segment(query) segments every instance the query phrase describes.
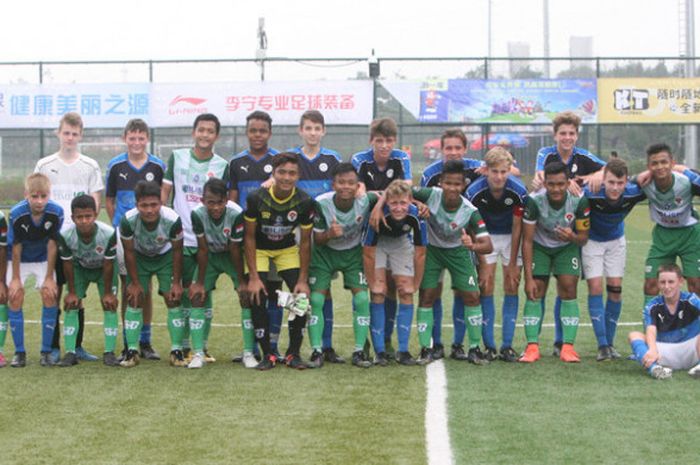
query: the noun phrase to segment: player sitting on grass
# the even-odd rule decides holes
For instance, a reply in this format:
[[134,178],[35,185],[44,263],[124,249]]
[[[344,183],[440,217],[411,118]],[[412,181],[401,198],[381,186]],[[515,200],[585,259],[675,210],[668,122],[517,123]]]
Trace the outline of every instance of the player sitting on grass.
[[462,161],[447,161],[441,174],[440,187],[413,189],[413,197],[426,204],[430,212],[428,220],[428,242],[424,273],[420,288],[417,328],[421,352],[417,364],[426,364],[432,361],[431,342],[433,319],[433,305],[440,292],[440,277],[445,269],[449,270],[453,288],[465,305],[467,330],[469,335],[469,349],[467,360],[475,364],[487,363],[483,358],[479,349],[481,331],[482,311],[479,299],[479,290],[476,266],[471,253],[484,254],[492,253],[493,248],[490,237],[479,211],[467,200],[461,194],[465,186],[465,179]]
[[681,270],[676,264],[663,264],[658,267],[658,285],[662,293],[647,303],[644,313],[645,333],[635,332],[629,333],[629,340],[637,361],[656,379],[671,378],[673,370],[689,369],[688,374],[695,378],[700,378],[700,298],[694,293],[682,291],[683,279]]
[[563,345],[559,358],[565,362],[580,362],[579,357],[573,347],[578,327],[580,314],[576,295],[578,278],[580,274],[580,257],[579,248],[585,244],[588,238],[589,220],[590,213],[587,200],[582,197],[578,197],[568,192],[569,179],[566,166],[560,162],[552,162],[544,168],[544,182],[545,190],[531,195],[527,201],[524,218],[522,251],[525,277],[525,288],[527,299],[524,309],[524,318],[525,332],[528,345],[525,352],[520,358],[520,362],[531,363],[540,359],[539,342],[542,314],[541,300],[546,294],[550,274],[557,278],[557,294],[562,300]]
[[51,347],[58,310],[58,290],[55,278],[55,263],[57,259],[57,242],[63,219],[63,210],[58,204],[50,200],[50,182],[47,176],[35,172],[27,177],[25,183],[25,199],[14,206],[10,212],[10,221],[8,237],[8,248],[13,252],[7,266],[11,269],[11,280],[8,288],[10,329],[15,345],[15,355],[11,363],[12,367],[26,367],[26,354],[24,344],[24,320],[22,308],[24,300],[24,284],[27,278],[33,275],[36,280],[36,288],[41,290],[42,309],[41,318],[42,337],[40,365],[49,366],[54,364],[51,355]]
[[116,255],[116,233],[114,228],[102,222],[96,221],[97,215],[95,199],[88,195],[80,195],[71,202],[72,224],[59,236],[59,253],[62,260],[68,291],[64,300],[65,315],[64,320],[65,355],[58,365],[65,367],[78,364],[78,357],[76,353],[76,343],[78,327],[78,308],[82,308],[81,302],[85,297],[90,283],[96,283],[103,308],[105,347],[103,361],[106,366],[120,365],[114,353],[118,331],[118,322],[116,288],[116,277],[114,273],[114,263]]
[[182,293],[183,233],[180,219],[174,210],[162,205],[160,187],[156,182],[139,181],[135,187],[136,208],[129,211],[123,216],[120,225],[120,237],[123,242],[128,281],[126,296],[128,304],[125,316],[125,323],[128,349],[127,358],[120,364],[125,367],[133,367],[139,363],[139,336],[143,322],[142,305],[152,276],[156,275],[158,279],[159,291],[164,297],[167,310],[168,329],[171,343],[170,365],[181,367],[186,366],[182,351],[182,343],[184,320],[180,300]]
[[357,197],[359,186],[358,177],[351,163],[341,163],[332,170],[333,191],[316,196],[316,215],[314,219],[314,247],[312,251],[309,282],[312,292],[311,296],[312,314],[309,326],[309,336],[313,350],[309,363],[309,367],[321,367],[324,357],[321,340],[326,315],[324,302],[329,291],[333,274],[339,272],[343,273],[344,287],[353,293],[353,324],[355,343],[352,359],[353,365],[360,367],[369,367],[373,364],[366,358],[363,347],[368,336],[369,326],[369,299],[367,289],[367,281],[364,274],[361,242],[363,231],[369,217],[370,209],[378,198],[374,193],[368,193]]
[[241,242],[243,238],[243,218],[242,209],[235,203],[227,200],[226,181],[212,177],[203,186],[202,204],[191,212],[191,223],[193,232],[197,239],[196,267],[192,274],[194,279],[189,290],[190,296],[193,306],[189,320],[193,357],[187,368],[201,368],[205,362],[204,330],[205,320],[204,302],[210,300],[218,278],[222,274],[227,275],[232,281],[240,296],[242,312],[241,323],[247,330],[243,332],[244,340],[243,362],[247,368],[253,368],[258,364],[253,355],[254,337],[252,329],[251,311],[245,295],[245,283],[239,284],[243,273],[243,264],[241,248]]
[[397,333],[399,350],[396,354],[397,362],[404,365],[415,365],[416,361],[408,351],[413,315],[413,294],[421,282],[425,261],[425,248],[427,241],[425,222],[419,217],[417,207],[411,203],[411,187],[403,181],[398,180],[391,183],[384,193],[384,199],[378,203],[375,209],[380,208],[383,214],[378,224],[373,224],[368,228],[363,241],[363,262],[371,293],[370,316],[371,337],[376,356],[374,363],[385,367],[388,363],[385,347],[385,296],[387,292],[387,271],[390,271],[399,296],[399,304],[397,316]]

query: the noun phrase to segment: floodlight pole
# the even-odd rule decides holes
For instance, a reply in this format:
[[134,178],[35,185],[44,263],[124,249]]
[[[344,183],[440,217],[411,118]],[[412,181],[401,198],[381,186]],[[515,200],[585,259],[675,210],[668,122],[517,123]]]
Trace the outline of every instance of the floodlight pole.
[[[683,0],[679,3],[680,11],[680,27],[679,31],[680,39],[680,52],[681,56],[685,55],[686,59],[685,64],[685,78],[691,78],[695,77],[695,63],[694,59],[695,55],[694,18],[694,0]],[[697,133],[697,124],[686,125],[686,130],[684,139],[685,155],[685,161],[686,165],[692,168],[697,168],[697,152],[698,148]]]
[[268,45],[267,38],[265,30],[265,18],[261,16],[258,20],[258,28],[257,32],[258,46],[256,50],[256,59],[259,60],[260,71],[261,81],[265,81],[265,62],[267,46]]

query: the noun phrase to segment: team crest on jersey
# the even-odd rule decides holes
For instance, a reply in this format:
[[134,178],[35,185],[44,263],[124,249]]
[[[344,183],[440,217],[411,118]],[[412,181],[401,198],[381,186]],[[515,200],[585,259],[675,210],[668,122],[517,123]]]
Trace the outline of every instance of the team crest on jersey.
[[194,182],[199,182],[200,180],[200,178],[198,174],[195,174],[192,179],[193,179]]
[[504,204],[507,206],[511,206],[513,203],[513,199],[509,198],[507,198],[504,200]]
[[410,225],[406,224],[405,223],[402,229],[402,230],[406,232],[410,230]]
[[389,178],[393,178],[394,174],[394,170],[390,168],[390,169],[387,170],[386,175]]
[[471,183],[471,179],[467,178],[465,178],[465,185],[467,186]]
[[223,232],[225,235],[229,235],[231,231],[231,229],[229,228],[225,228],[224,227]]
[[104,248],[100,246],[98,246],[95,248],[95,252],[98,254],[102,254],[104,252]]
[[573,221],[574,217],[575,216],[571,213],[566,213],[565,216],[566,221],[570,223],[571,222]]
[[205,175],[209,178],[211,178],[215,176],[215,174],[211,171],[210,171]]
[[271,216],[270,212],[264,211],[260,213],[262,214],[261,215],[262,219],[269,219]]
[[674,200],[676,204],[677,205],[681,205],[681,204],[683,200],[682,198],[678,197],[677,196]]
[[450,228],[453,230],[456,230],[458,226],[459,225],[455,222],[451,222],[450,224]]
[[166,241],[166,238],[160,235],[155,238],[156,242],[160,244]]
[[154,174],[149,172],[145,176],[145,180],[150,182],[154,180]]
[[289,222],[293,222],[297,219],[298,215],[298,213],[294,210],[292,210],[288,213],[287,218]]
[[52,224],[52,222],[51,221],[47,221],[44,225],[45,230],[49,230],[51,228]]
[[270,164],[266,164],[263,169],[265,173],[269,173],[268,174],[272,172],[272,165]]
[[572,166],[571,171],[572,174],[576,173],[578,169],[577,164],[574,163]]
[[322,172],[326,172],[328,169],[328,165],[326,163],[323,163],[319,164],[319,170]]
[[358,215],[355,220],[357,224],[358,224],[362,223],[363,219],[363,216],[362,215]]

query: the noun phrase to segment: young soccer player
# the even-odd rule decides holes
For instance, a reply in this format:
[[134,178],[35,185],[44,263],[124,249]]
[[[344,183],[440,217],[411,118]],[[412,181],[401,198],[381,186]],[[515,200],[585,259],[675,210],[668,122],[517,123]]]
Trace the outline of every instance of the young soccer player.
[[58,236],[63,222],[63,210],[57,203],[50,200],[51,185],[48,177],[40,173],[33,173],[25,179],[25,199],[14,206],[11,210],[7,243],[12,256],[8,265],[11,270],[11,280],[8,287],[10,329],[15,346],[15,354],[11,363],[12,367],[26,367],[26,353],[24,345],[24,319],[22,307],[24,302],[24,284],[27,278],[33,275],[36,280],[36,289],[41,289],[42,310],[41,319],[42,336],[40,365],[50,366],[56,363],[51,355],[54,330],[58,315],[58,288],[55,278]]
[[138,340],[143,322],[142,305],[152,276],[157,275],[160,292],[164,297],[168,313],[168,328],[171,343],[170,364],[179,367],[186,366],[182,351],[182,345],[184,322],[180,300],[182,293],[183,234],[181,220],[173,210],[163,205],[161,199],[161,187],[155,182],[139,181],[135,187],[136,207],[125,214],[120,223],[120,237],[123,242],[128,281],[126,296],[128,305],[125,317],[125,322],[128,350],[126,359],[121,362],[121,367],[135,367],[139,362]]
[[[603,184],[599,192],[593,193],[588,187],[584,187],[584,195],[588,201],[591,209],[589,239],[582,249],[582,259],[584,276],[587,281],[589,293],[588,300],[589,314],[598,344],[598,354],[596,360],[602,361],[620,358],[620,354],[614,349],[614,340],[622,305],[622,280],[625,271],[626,253],[626,243],[624,233],[624,219],[636,204],[646,198],[644,194],[637,185],[627,181],[628,172],[626,163],[621,158],[613,158],[604,166]],[[605,278],[607,301],[603,304],[603,278]]]
[[249,303],[246,297],[245,284],[240,281],[243,276],[243,264],[241,248],[241,242],[243,238],[243,213],[241,208],[232,201],[228,201],[226,181],[216,178],[210,178],[203,186],[202,204],[191,212],[191,223],[198,245],[196,256],[197,265],[192,275],[194,279],[189,289],[192,306],[189,323],[194,355],[187,368],[201,368],[206,361],[204,340],[205,312],[204,304],[215,287],[216,281],[221,274],[225,274],[231,279],[241,298],[244,353],[243,362],[247,368],[253,368],[258,364],[253,355],[254,337]]
[[399,350],[396,354],[396,360],[402,365],[413,365],[417,363],[408,350],[413,314],[413,294],[422,280],[425,261],[425,247],[427,243],[427,234],[425,222],[418,216],[418,208],[411,203],[412,199],[410,186],[402,180],[396,180],[385,189],[384,198],[378,204],[383,213],[382,221],[367,229],[363,243],[363,255],[364,267],[371,294],[370,315],[371,336],[375,352],[375,364],[385,367],[388,363],[385,344],[386,334],[385,297],[387,293],[387,271],[391,270],[391,275],[399,297],[399,304],[397,316],[397,333]]
[[655,297],[644,306],[645,332],[631,332],[628,337],[636,359],[653,378],[660,379],[671,378],[673,370],[689,369],[688,374],[695,378],[700,378],[700,298],[694,293],[681,291],[684,281],[680,267],[674,264],[663,264],[658,267],[658,285],[662,294]]
[[479,211],[493,242],[493,251],[486,255],[480,256],[479,273],[481,307],[483,314],[482,335],[486,349],[484,355],[487,360],[492,361],[497,358],[496,344],[494,336],[495,305],[494,300],[495,276],[497,263],[500,257],[503,273],[504,294],[502,308],[502,343],[500,347],[500,358],[507,362],[517,362],[517,355],[512,347],[519,304],[518,292],[522,262],[520,247],[522,228],[522,216],[527,197],[527,190],[520,180],[511,174],[512,156],[501,146],[489,150],[485,156],[486,176],[478,179],[467,188],[466,197]]
[[557,282],[557,294],[562,301],[563,344],[559,358],[565,362],[579,362],[580,358],[573,348],[579,321],[579,311],[576,292],[581,266],[579,248],[585,244],[588,238],[590,210],[586,199],[572,194],[568,191],[570,181],[567,174],[567,166],[560,162],[552,162],[545,167],[544,183],[545,191],[533,194],[528,198],[524,214],[523,239],[522,251],[525,276],[525,288],[527,299],[524,310],[524,321],[527,346],[525,353],[520,357],[519,362],[530,363],[537,361],[540,357],[538,341],[542,315],[541,299],[545,297],[550,275],[555,275]]
[[376,194],[368,193],[357,197],[359,183],[357,174],[351,163],[340,163],[332,170],[333,184],[333,191],[316,196],[316,212],[314,224],[314,247],[312,251],[309,280],[311,291],[312,314],[309,325],[309,336],[313,351],[309,361],[309,367],[321,367],[328,349],[322,347],[321,339],[326,332],[324,321],[326,317],[325,303],[334,273],[343,272],[344,287],[353,293],[353,325],[355,344],[352,356],[352,365],[368,368],[373,364],[366,358],[363,348],[369,332],[369,297],[367,291],[367,282],[363,267],[361,242],[363,231],[369,217],[370,210],[377,199]]
[[421,351],[417,363],[426,364],[432,361],[431,343],[434,301],[439,297],[441,276],[445,269],[449,271],[453,287],[466,307],[466,322],[469,335],[469,349],[467,360],[476,364],[486,363],[479,349],[482,314],[479,298],[478,278],[472,253],[483,254],[491,253],[493,248],[489,234],[478,210],[466,199],[461,194],[465,187],[465,178],[462,160],[453,160],[445,163],[440,182],[441,187],[413,189],[413,197],[427,205],[430,211],[428,222],[428,241],[425,271],[420,287],[417,328]]
[[[114,157],[108,164],[107,169],[105,195],[105,208],[113,226],[117,231],[121,220],[125,213],[135,207],[135,201],[134,190],[136,183],[142,180],[155,182],[161,185],[166,168],[165,163],[157,157],[148,153],[149,135],[149,128],[146,122],[141,119],[131,119],[126,124],[122,137],[123,141],[127,147],[127,151]],[[140,357],[149,360],[160,360],[160,355],[151,345],[152,303],[152,293],[148,291],[143,304],[143,323],[139,341]],[[117,245],[117,257],[118,273],[121,279],[121,317],[123,322],[127,305],[125,296],[127,276],[123,247],[119,239]],[[127,349],[125,331],[123,337],[124,348],[123,357]]]
[[[275,289],[269,286],[268,277],[271,261],[275,264],[278,273],[293,293],[309,296],[308,275],[311,250],[311,231],[314,216],[313,201],[307,194],[296,188],[299,172],[298,154],[284,152],[275,156],[272,162],[274,183],[271,187],[259,189],[248,196],[245,214],[245,258],[248,270],[248,290],[250,294],[255,335],[264,356],[257,369],[264,370],[273,369],[278,359],[272,350],[268,328],[267,299],[277,300]],[[301,369],[307,368],[299,354],[306,322],[306,315],[296,317],[289,321],[290,340],[285,359],[287,367]],[[294,230],[299,225],[301,229],[300,244],[296,244]]]
[[118,330],[117,299],[115,295],[116,289],[116,282],[114,274],[114,260],[116,256],[116,231],[111,226],[96,220],[97,216],[96,204],[93,197],[86,195],[80,195],[71,202],[72,225],[59,236],[59,254],[62,260],[68,291],[64,301],[65,314],[64,319],[65,355],[58,365],[65,367],[78,364],[78,358],[76,354],[76,341],[78,326],[78,308],[82,307],[81,302],[85,297],[90,283],[96,283],[104,312],[104,326],[105,347],[103,361],[106,366],[119,366],[114,351]]
[[[99,211],[101,196],[104,188],[101,170],[96,161],[78,152],[78,145],[82,139],[83,129],[83,122],[80,115],[70,111],[61,118],[57,132],[59,143],[59,151],[38,161],[33,172],[45,174],[51,182],[51,200],[59,204],[65,212],[69,211],[72,199],[78,195],[85,194],[91,195],[95,200]],[[84,314],[82,307],[79,311],[79,327],[76,353],[81,360],[96,361],[97,357],[82,349]],[[57,363],[60,354],[60,328],[58,316],[52,346],[52,360]],[[62,287],[65,282],[61,265],[57,262],[56,276],[58,289],[58,299],[60,303]],[[67,229],[73,221],[67,216],[63,225],[63,230]]]
[[5,343],[8,329],[8,295],[6,283],[7,261],[7,236],[8,228],[4,213],[0,212],[0,368],[4,367],[8,364],[4,354]]
[[[216,178],[221,179],[228,183],[228,162],[213,151],[220,132],[220,122],[216,116],[209,113],[197,115],[193,124],[192,137],[194,141],[194,147],[174,150],[168,162],[168,167],[163,180],[162,197],[163,205],[168,203],[171,192],[173,193],[173,208],[181,219],[184,233],[183,278],[183,285],[186,290],[192,281],[194,269],[196,265],[197,241],[191,225],[191,212],[201,205],[203,186],[208,179]],[[186,323],[183,344],[185,357],[189,359],[190,351],[188,318],[193,308],[186,291],[182,299],[183,312]],[[212,363],[216,360],[208,354],[207,344],[213,313],[211,294],[208,300],[205,304],[206,312],[204,327],[204,348],[207,362]]]

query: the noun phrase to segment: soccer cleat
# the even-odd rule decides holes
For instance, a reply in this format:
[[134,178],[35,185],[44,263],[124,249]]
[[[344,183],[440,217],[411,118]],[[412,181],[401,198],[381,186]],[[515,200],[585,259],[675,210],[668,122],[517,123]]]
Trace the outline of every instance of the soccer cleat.
[[533,363],[540,359],[540,355],[539,346],[537,343],[528,343],[525,351],[518,360],[518,362],[523,363]]
[[128,350],[126,353],[126,358],[120,362],[120,366],[127,368],[134,367],[139,364],[140,360],[139,351],[135,350]]
[[241,353],[233,356],[231,362],[234,363],[243,363],[244,355],[245,354]]
[[466,352],[465,354],[464,346],[461,344],[452,344],[450,358],[457,360],[463,361],[468,359]]
[[389,360],[390,360],[387,355],[386,352],[380,352],[375,355],[373,363],[380,366],[385,367],[389,365]]
[[286,363],[286,359],[283,357],[282,357],[277,348],[273,349],[272,350],[272,355],[274,355],[276,359],[276,363],[280,363],[284,364]]
[[307,368],[307,364],[303,362],[300,356],[296,354],[288,354],[286,357],[286,363],[287,367],[299,370],[303,370]]
[[432,362],[433,360],[432,351],[430,348],[424,347],[422,347],[419,356],[416,360],[416,364],[419,365],[424,366]]
[[363,351],[365,354],[365,356],[368,360],[370,357],[370,344],[369,339],[366,339],[363,347]]
[[152,347],[150,343],[140,343],[140,357],[147,360],[161,360],[161,358],[157,351]]
[[405,351],[400,351],[396,353],[396,360],[399,364],[407,366],[411,366],[416,365],[416,361],[410,353],[411,352]]
[[657,380],[668,379],[672,377],[672,370],[673,369],[656,364],[650,371],[650,375]]
[[244,353],[242,356],[242,362],[246,368],[256,368],[259,362],[258,361],[252,353]]
[[387,339],[389,340],[385,340],[385,351],[387,355],[388,358],[393,359],[397,357],[397,354],[392,344],[391,339]]
[[323,354],[322,352],[314,349],[307,363],[308,368],[321,368],[323,365]]
[[580,363],[580,358],[574,349],[572,344],[565,343],[562,347],[560,356],[560,360],[566,363]]
[[75,354],[79,360],[92,362],[94,361],[98,361],[99,359],[98,357],[90,353],[82,347],[77,347],[75,353]]
[[170,352],[169,361],[170,365],[176,367],[186,367],[187,363],[184,359],[182,351],[177,349]]
[[469,349],[467,356],[467,362],[477,365],[486,365],[490,363],[485,357],[478,346]]
[[24,352],[16,352],[13,357],[12,362],[11,360],[10,366],[14,368],[21,368],[26,366],[26,353]]
[[206,363],[214,363],[216,362],[216,358],[209,354],[207,349],[205,349],[204,352],[204,359]]
[[56,364],[60,361],[61,357],[61,353],[59,348],[53,348],[50,353],[50,359],[52,364]]
[[255,368],[259,370],[264,371],[269,370],[275,367],[278,360],[274,353],[272,353],[263,357],[262,361],[257,364]]
[[51,356],[51,352],[42,352],[40,356],[40,365],[44,367],[49,367],[55,365],[55,364]]
[[615,360],[623,358],[622,357],[622,356],[612,345],[607,347],[609,347],[609,348],[611,359]]
[[192,356],[190,361],[187,365],[187,368],[193,369],[202,368],[206,363],[204,356],[201,354],[197,353]]
[[121,364],[120,363],[117,358],[113,352],[105,352],[103,355],[103,364],[107,366],[118,366]]
[[693,378],[700,379],[700,363],[693,367],[688,371],[688,375],[692,377]]
[[563,343],[559,342],[555,342],[553,346],[553,350],[552,355],[554,357],[560,357]]
[[443,344],[434,344],[432,350],[432,360],[437,360],[442,359],[445,357],[445,353],[444,346]]
[[599,348],[598,353],[596,357],[596,361],[600,362],[603,361],[608,361],[612,360],[612,358],[609,346],[604,346]]
[[1,351],[0,353],[0,368],[5,367],[7,363],[6,358],[5,358],[3,353]]
[[341,364],[345,364],[345,359],[338,355],[332,347],[323,349],[323,354],[324,360],[330,363]]
[[57,365],[56,363],[57,366],[64,367],[68,367],[76,365],[79,363],[79,358],[77,354],[72,352],[66,352],[62,360],[61,359]]
[[489,360],[487,361],[492,362],[498,359],[498,353],[496,349],[490,347],[486,347],[485,353],[482,354],[484,359]]
[[127,356],[128,349],[125,348],[124,350],[123,348],[119,356],[117,357],[117,361],[120,363],[125,360],[126,360]]
[[500,355],[499,357],[502,361],[510,363],[517,362],[518,360],[518,356],[516,352],[514,351],[512,347],[505,347],[500,350]]
[[372,362],[368,360],[363,351],[361,350],[353,352],[351,361],[353,365],[362,368],[369,368],[372,366]]
[[183,347],[182,351],[184,360],[189,364],[189,363],[192,359],[194,355],[190,347],[185,348]]

